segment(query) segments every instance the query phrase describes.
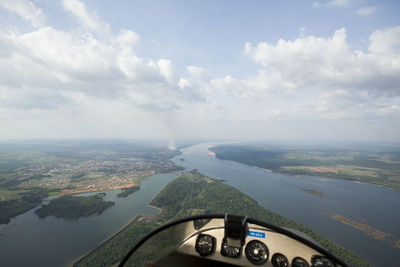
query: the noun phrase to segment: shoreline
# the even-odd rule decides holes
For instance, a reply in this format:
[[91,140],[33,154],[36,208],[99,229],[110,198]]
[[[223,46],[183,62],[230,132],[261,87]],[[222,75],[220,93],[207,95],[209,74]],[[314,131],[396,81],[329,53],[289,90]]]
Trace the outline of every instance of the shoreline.
[[252,166],[263,171],[270,172],[272,173],[273,171],[270,169],[260,167],[251,165],[246,165],[248,166]]
[[139,186],[135,183],[130,183],[130,184],[119,186],[104,188],[95,188],[89,189],[75,190],[71,190],[65,189],[60,192],[57,196],[71,195],[84,193],[93,192],[104,191],[108,191],[119,190],[129,188],[136,186]]
[[254,165],[250,165],[237,161],[229,160],[231,161],[248,166],[263,170],[267,172],[275,173],[280,174],[290,175],[294,177],[299,176],[303,176],[318,177],[322,178],[320,180],[325,179],[323,180],[329,181],[329,179],[333,179],[344,180],[352,181],[359,184],[366,184],[374,186],[391,190],[400,192],[400,189],[398,189],[382,185],[364,181],[360,181],[356,179],[352,178],[343,178],[331,176],[323,176],[319,174],[313,175],[315,174],[310,173],[304,174],[298,174],[287,172],[280,172],[267,169],[259,167]]
[[398,189],[382,185],[364,181],[360,181],[356,179],[352,178],[343,178],[331,176],[323,176],[319,174],[317,175],[313,175],[312,173],[302,174],[298,174],[287,172],[280,172],[260,167],[253,165],[246,164],[241,162],[232,160],[227,160],[237,163],[252,167],[268,172],[280,174],[290,175],[294,177],[304,175],[302,176],[319,177],[322,179],[326,179],[328,182],[328,179],[332,179],[345,180],[352,181],[359,184],[366,184],[378,187],[400,192],[400,189]]
[[[138,218],[138,217],[149,216],[154,216],[158,215],[162,213],[163,209],[152,205],[150,204],[159,194],[171,181],[170,182],[163,186],[159,192],[145,205],[158,211],[158,213],[150,214],[138,214],[136,215],[129,221],[119,230],[115,233],[101,242],[95,247],[82,256],[77,259],[72,261],[72,263],[68,265],[72,267],[77,265],[99,250],[101,249],[120,234],[127,230]],[[177,176],[172,180],[172,181],[179,177],[179,172],[170,172],[172,173],[176,173]]]
[[101,243],[82,256],[77,259],[72,261],[68,266],[76,266],[79,264],[94,253],[105,246],[112,240],[117,236],[123,232],[136,220],[138,216],[141,216],[141,214],[137,214],[124,226],[118,231],[111,236],[102,241]]
[[[276,173],[290,175],[297,177],[295,176],[302,176],[319,177],[321,178],[320,181],[329,181],[329,179],[334,179],[351,181],[356,183],[359,184],[366,184],[371,185],[373,186],[387,189],[400,192],[400,189],[398,189],[382,185],[364,181],[362,181],[352,178],[343,178],[331,176],[323,176],[319,174],[314,175],[310,173],[304,174],[296,174],[288,172],[280,172],[272,171],[270,172]],[[257,168],[259,168],[256,166],[252,166]],[[253,165],[249,165],[247,166],[251,166]]]
[[[327,179],[332,179],[346,180],[353,181],[360,184],[368,184],[374,186],[392,190],[400,192],[400,188],[396,188],[387,186],[384,185],[371,182],[357,180],[357,179],[349,177],[344,178],[340,177],[331,176],[328,174],[338,174],[339,170],[328,172],[325,173],[328,175],[323,176],[324,173],[319,173],[313,174],[312,170],[310,173],[302,174],[291,173],[290,171],[281,171],[281,172],[261,167],[254,165],[247,164],[239,161],[228,159],[224,159],[218,158],[218,153],[213,151],[213,155],[207,154],[217,159],[222,160],[226,160],[234,162],[259,169],[268,172],[282,174],[290,175],[294,176],[301,175],[305,175],[313,177],[320,177],[324,179],[329,178]],[[209,145],[207,149],[208,153],[210,148],[216,147],[221,144],[224,144],[222,143],[216,143],[218,144]],[[307,166],[302,166],[305,167],[309,167]],[[319,168],[321,167],[317,167],[315,168]],[[310,167],[313,168],[315,167]]]
[[162,209],[154,206],[150,204],[153,200],[155,197],[145,205],[151,208],[155,209],[159,212],[158,213],[152,214],[138,214],[133,217],[130,221],[119,230],[111,236],[102,241],[101,243],[82,256],[76,260],[75,260],[69,265],[67,266],[76,266],[83,261],[92,255],[96,252],[104,247],[115,238],[120,234],[127,230],[132,224],[136,222],[136,221],[139,217],[148,216],[155,216],[160,214],[164,210]]

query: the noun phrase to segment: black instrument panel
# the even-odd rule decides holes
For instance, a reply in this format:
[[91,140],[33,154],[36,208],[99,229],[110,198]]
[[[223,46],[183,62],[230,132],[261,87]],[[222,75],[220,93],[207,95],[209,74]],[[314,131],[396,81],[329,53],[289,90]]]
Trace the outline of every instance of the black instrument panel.
[[[336,266],[330,260],[323,256],[315,254],[311,257],[311,261],[307,261],[304,256],[300,254],[293,257],[286,254],[285,251],[278,251],[274,250],[272,254],[270,254],[270,250],[267,245],[263,240],[255,239],[249,239],[243,247],[228,246],[225,240],[220,240],[212,235],[208,234],[199,234],[196,238],[195,250],[198,256],[212,259],[214,254],[218,254],[224,258],[242,260],[238,265],[242,264],[244,259],[247,261],[247,266],[262,266],[285,267],[291,266],[296,267],[332,267]],[[233,263],[231,259],[229,262]]]

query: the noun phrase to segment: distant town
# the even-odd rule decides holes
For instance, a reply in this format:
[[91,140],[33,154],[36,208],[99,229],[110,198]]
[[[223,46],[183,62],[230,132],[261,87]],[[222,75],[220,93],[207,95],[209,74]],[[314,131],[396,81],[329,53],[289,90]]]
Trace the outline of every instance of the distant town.
[[[115,160],[99,159],[89,160],[81,162],[80,161],[65,163],[42,163],[32,164],[20,169],[21,175],[18,179],[22,183],[17,187],[24,188],[40,187],[51,189],[62,189],[61,194],[89,191],[108,190],[129,187],[134,185],[135,178],[152,175],[158,172],[163,172],[177,169],[176,165],[170,161],[162,159],[158,160],[150,160],[137,157],[123,157]],[[35,179],[29,179],[33,176],[38,177]]]
[[13,217],[39,205],[44,198],[51,195],[59,195],[74,194],[93,191],[124,189],[136,186],[140,186],[140,182],[147,177],[157,173],[177,171],[182,169],[170,160],[173,156],[180,154],[176,149],[170,149],[165,145],[143,144],[104,144],[98,147],[98,144],[72,143],[66,143],[53,143],[15,146],[8,144],[1,144],[0,161],[0,223],[7,223]]

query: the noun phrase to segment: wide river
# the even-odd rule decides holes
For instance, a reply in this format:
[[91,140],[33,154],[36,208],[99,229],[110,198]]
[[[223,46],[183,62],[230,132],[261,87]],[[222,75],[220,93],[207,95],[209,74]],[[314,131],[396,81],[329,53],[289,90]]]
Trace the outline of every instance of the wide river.
[[[395,240],[400,240],[400,192],[385,188],[346,180],[311,176],[298,176],[268,172],[264,170],[231,161],[220,160],[208,154],[208,147],[212,144],[199,144],[180,150],[184,153],[174,158],[175,163],[182,165],[189,170],[196,169],[200,172],[213,178],[224,179],[226,183],[238,189],[255,199],[258,203],[266,208],[303,224],[345,248],[355,252],[375,266],[399,266],[400,258],[400,248],[394,247],[393,243],[377,240],[360,231],[333,219],[333,215],[338,214],[356,222],[366,224],[376,229],[392,235]],[[307,193],[302,189],[314,189],[329,195],[328,197],[321,197]]]
[[[51,216],[41,219],[34,213],[38,207],[16,217],[7,225],[0,225],[0,266],[64,266],[69,264],[87,252],[96,247],[104,240],[108,238],[127,224],[136,214],[150,214],[157,213],[158,210],[148,207],[147,205],[167,183],[175,178],[177,174],[157,174],[148,178],[142,182],[140,190],[124,198],[117,198],[116,195],[121,191],[106,191],[105,200],[111,200],[115,202],[115,205],[105,210],[101,215],[97,216],[82,218],[72,221],[62,219]],[[86,195],[94,193],[79,194]],[[44,203],[49,202],[49,200],[45,200]]]
[[[302,223],[340,245],[357,253],[375,266],[399,266],[400,249],[394,247],[392,243],[376,240],[349,226],[332,219],[333,215],[338,214],[357,222],[366,224],[374,228],[392,235],[396,240],[400,239],[400,192],[367,184],[361,184],[345,180],[317,177],[287,175],[269,172],[253,167],[230,161],[219,160],[208,154],[209,144],[201,144],[182,149],[183,153],[173,159],[176,163],[185,167],[189,170],[196,169],[202,173],[211,177],[221,179],[257,200],[259,204],[286,217]],[[147,204],[167,183],[175,178],[177,174],[158,174],[148,178],[143,182],[140,190],[125,198],[117,198],[118,191],[107,191],[104,199],[114,201],[115,205],[104,211],[101,215],[70,221],[50,216],[40,220],[35,214],[37,207],[16,217],[8,225],[0,225],[0,266],[60,266],[67,265],[95,247],[124,226],[137,214],[148,213],[157,213],[155,209],[149,208]],[[320,197],[307,193],[302,189],[315,189],[330,196]]]

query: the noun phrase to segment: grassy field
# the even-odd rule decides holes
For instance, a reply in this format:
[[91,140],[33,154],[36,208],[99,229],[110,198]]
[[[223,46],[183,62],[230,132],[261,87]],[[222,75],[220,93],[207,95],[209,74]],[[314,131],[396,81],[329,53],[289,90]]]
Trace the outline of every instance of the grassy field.
[[[3,201],[15,200],[19,200],[21,197],[18,193],[17,191],[8,190],[0,188],[0,202]],[[21,190],[20,193],[21,193],[25,192]]]

